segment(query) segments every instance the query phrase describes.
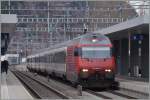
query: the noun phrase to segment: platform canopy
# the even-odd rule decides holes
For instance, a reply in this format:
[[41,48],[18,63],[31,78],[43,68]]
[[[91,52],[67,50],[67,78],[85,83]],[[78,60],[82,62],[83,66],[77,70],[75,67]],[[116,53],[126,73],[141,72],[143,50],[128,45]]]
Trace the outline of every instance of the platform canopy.
[[112,39],[116,39],[128,37],[128,33],[130,32],[132,34],[140,34],[138,33],[145,34],[149,34],[149,25],[150,21],[149,20],[150,16],[141,16],[121,23],[114,25],[110,27],[95,31],[94,33],[99,33],[107,35]]

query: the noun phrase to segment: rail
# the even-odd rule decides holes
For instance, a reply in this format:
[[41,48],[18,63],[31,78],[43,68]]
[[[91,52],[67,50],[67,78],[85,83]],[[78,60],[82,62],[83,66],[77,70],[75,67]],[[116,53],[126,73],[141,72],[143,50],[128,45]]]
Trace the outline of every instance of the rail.
[[36,98],[38,98],[42,99],[49,96],[49,94],[42,94],[36,91],[36,89],[32,86],[34,85],[30,86],[32,85],[28,83],[35,82],[39,84],[40,85],[36,88],[39,88],[41,86],[46,88],[44,89],[48,89],[46,90],[50,91],[50,94],[52,92],[59,96],[60,98],[64,99],[68,99],[70,98],[61,92],[57,90],[52,87],[51,87],[43,82],[42,82],[39,80],[33,78],[21,72],[16,71],[12,71],[16,76],[17,77],[25,84],[28,89],[29,87],[29,91],[30,89],[33,94],[33,96],[34,94]]
[[[106,93],[110,93],[114,95],[128,99],[136,99],[138,98],[134,97],[124,94],[120,93],[110,90],[108,91],[106,91]],[[114,99],[109,96],[110,95],[107,96],[102,94],[94,91],[92,90],[87,89],[86,92],[87,92],[94,95],[104,99]]]

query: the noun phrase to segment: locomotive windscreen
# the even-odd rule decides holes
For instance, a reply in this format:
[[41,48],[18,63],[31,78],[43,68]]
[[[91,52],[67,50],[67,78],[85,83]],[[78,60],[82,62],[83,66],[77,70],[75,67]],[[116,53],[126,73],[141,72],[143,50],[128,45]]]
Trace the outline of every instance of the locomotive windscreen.
[[82,58],[110,58],[111,56],[111,51],[110,47],[82,47]]

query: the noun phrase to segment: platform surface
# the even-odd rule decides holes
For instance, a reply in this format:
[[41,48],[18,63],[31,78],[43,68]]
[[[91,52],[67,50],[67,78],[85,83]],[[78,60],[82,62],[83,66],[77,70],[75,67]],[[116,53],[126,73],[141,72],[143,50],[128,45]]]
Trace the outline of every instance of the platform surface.
[[3,100],[9,99],[10,100],[30,100],[34,98],[28,93],[28,92],[25,88],[15,76],[12,72],[9,71],[7,75],[4,73],[1,74],[1,97],[0,99]]
[[143,93],[149,94],[149,82],[145,82],[134,80],[125,79],[125,78],[116,77],[116,81],[118,81],[120,85],[120,88],[128,89],[131,90]]

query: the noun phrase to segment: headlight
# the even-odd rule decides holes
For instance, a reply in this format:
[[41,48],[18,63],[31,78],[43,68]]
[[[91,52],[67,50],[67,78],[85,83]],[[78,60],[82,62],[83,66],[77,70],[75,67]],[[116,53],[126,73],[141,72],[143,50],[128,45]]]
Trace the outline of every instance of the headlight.
[[97,39],[93,39],[92,41],[93,43],[97,42]]
[[83,72],[88,72],[88,69],[82,69]]
[[105,72],[111,72],[111,69],[105,69]]

